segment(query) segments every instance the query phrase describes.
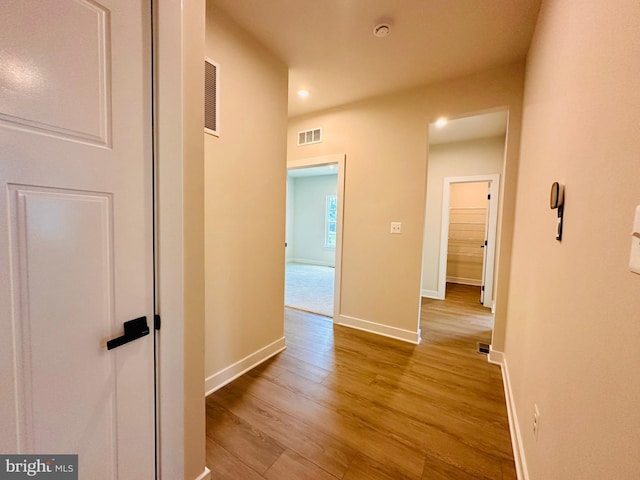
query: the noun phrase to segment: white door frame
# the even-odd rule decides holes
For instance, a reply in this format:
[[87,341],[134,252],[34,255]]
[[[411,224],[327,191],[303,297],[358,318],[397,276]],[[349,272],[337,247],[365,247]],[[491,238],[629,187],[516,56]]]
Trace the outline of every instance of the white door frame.
[[488,218],[486,255],[486,266],[483,280],[484,290],[484,307],[493,308],[493,293],[498,211],[498,205],[500,182],[500,174],[451,177],[444,177],[444,183],[443,194],[440,250],[438,286],[438,299],[445,299],[447,268],[450,192],[452,183],[465,183],[488,182],[490,194]]
[[158,311],[162,318],[162,327],[158,334],[157,354],[158,382],[158,480],[203,480],[211,478],[205,463],[204,328],[204,240],[202,230],[204,223],[204,148],[203,129],[205,16],[206,0],[174,1],[152,0],[154,28],[156,130],[156,155],[158,207],[156,214],[157,240]]
[[335,322],[340,313],[340,305],[342,252],[343,219],[344,205],[345,171],[346,154],[336,154],[289,161],[287,163],[287,170],[298,169],[331,165],[337,165],[337,210],[336,233],[335,270],[334,277],[334,310],[333,321]]

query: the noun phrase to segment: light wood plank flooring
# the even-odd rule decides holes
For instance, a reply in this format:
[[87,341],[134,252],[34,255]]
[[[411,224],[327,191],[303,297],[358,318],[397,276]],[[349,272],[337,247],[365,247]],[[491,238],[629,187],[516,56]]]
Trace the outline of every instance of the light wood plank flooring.
[[294,310],[286,310],[285,332],[288,346],[285,351],[207,398],[207,464],[216,480],[358,480],[454,480],[479,479],[516,480],[500,368],[487,363],[486,356],[476,353],[476,341],[490,342],[492,318],[480,304],[478,288],[449,284],[447,299],[442,301],[424,299],[422,305],[422,344],[417,346],[332,324],[326,318]]

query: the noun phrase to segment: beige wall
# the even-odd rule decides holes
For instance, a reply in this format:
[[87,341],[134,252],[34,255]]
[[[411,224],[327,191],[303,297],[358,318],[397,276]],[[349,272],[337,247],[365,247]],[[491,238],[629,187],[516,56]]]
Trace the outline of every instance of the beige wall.
[[205,376],[209,377],[262,348],[283,337],[285,209],[287,101],[288,72],[285,66],[209,2],[207,13],[206,55],[220,63],[220,138],[205,133],[205,246],[206,332],[205,355]]
[[202,462],[205,455],[205,426],[203,421],[205,406],[202,399],[203,387],[201,383],[204,372],[203,363],[204,344],[205,284],[203,263],[204,257],[204,210],[203,199],[206,191],[203,180],[204,164],[204,146],[198,131],[204,123],[204,113],[200,105],[204,103],[203,87],[204,67],[201,59],[205,33],[203,17],[205,6],[202,0],[183,5],[185,24],[189,25],[189,33],[183,36],[183,131],[184,185],[188,185],[183,194],[184,204],[184,303],[184,338],[185,354],[185,401],[184,405],[185,425],[185,479],[196,478],[203,472]]
[[[504,216],[500,254],[503,268],[498,271],[498,298],[506,300],[508,266],[519,139],[523,68],[522,64],[513,64],[463,78],[364,101],[312,115],[290,119],[288,139],[288,159],[292,160],[342,152],[346,152],[346,173],[342,279],[342,313],[357,318],[412,331],[417,331],[420,293],[422,246],[427,168],[428,125],[439,116],[457,117],[500,107],[509,108],[509,156],[507,160]],[[319,126],[323,128],[323,143],[301,147],[296,146],[297,131]],[[501,351],[505,305],[503,300],[498,302],[493,347]],[[402,235],[389,235],[391,221],[402,221]]]
[[292,213],[292,239],[288,246],[288,250],[292,252],[291,260],[295,262],[323,265],[335,267],[336,247],[325,247],[326,221],[326,195],[337,195],[337,174],[293,178],[293,188],[289,190],[295,197]]
[[[631,273],[628,268],[632,222],[636,205],[640,204],[640,39],[638,32],[640,3],[635,0],[608,2],[586,2],[578,0],[556,0],[544,2],[528,60],[509,305],[506,356],[531,480],[640,479],[640,345],[640,275]],[[554,180],[567,185],[563,242],[555,241],[556,212],[549,209],[549,189]],[[534,403],[538,404],[541,416],[538,438],[534,439],[531,426]]]
[[438,286],[442,214],[444,177],[501,174],[501,191],[504,184],[502,174],[504,163],[505,139],[503,135],[499,137],[433,145],[429,146],[429,157],[426,202],[425,231],[423,242],[422,275],[422,290],[428,292],[437,292]]

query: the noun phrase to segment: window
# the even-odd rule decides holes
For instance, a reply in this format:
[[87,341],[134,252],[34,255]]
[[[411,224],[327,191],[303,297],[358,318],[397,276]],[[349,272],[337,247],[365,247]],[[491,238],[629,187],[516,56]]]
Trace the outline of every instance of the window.
[[325,247],[329,247],[336,248],[336,233],[337,211],[337,195],[327,195],[326,198],[325,227]]

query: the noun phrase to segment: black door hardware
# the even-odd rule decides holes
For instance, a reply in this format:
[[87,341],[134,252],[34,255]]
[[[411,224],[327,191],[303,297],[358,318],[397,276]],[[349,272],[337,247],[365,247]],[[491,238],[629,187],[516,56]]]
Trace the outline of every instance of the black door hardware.
[[114,339],[107,341],[107,349],[110,350],[118,347],[149,334],[150,332],[147,322],[146,315],[126,322],[124,322],[124,335]]

